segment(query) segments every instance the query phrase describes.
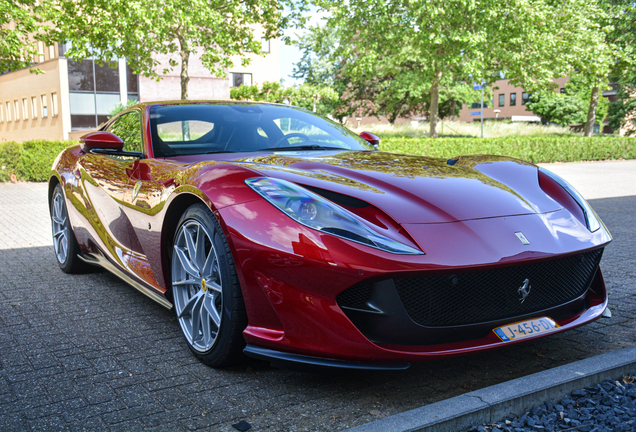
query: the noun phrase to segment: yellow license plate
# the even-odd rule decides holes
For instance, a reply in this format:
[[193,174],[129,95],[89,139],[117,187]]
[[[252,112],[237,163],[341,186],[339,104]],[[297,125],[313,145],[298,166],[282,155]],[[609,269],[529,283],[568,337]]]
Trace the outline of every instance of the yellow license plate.
[[547,317],[543,317],[530,320],[523,321],[499,327],[493,330],[496,335],[504,342],[510,342],[542,334],[549,333],[559,327],[553,320]]

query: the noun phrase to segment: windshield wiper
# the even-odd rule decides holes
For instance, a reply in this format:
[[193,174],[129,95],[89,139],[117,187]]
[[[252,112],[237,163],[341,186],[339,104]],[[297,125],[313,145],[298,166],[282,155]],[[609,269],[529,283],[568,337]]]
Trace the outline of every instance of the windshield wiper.
[[341,147],[323,146],[315,144],[310,145],[301,145],[293,146],[275,147],[262,150],[279,150],[277,151],[284,150],[294,151],[305,150],[349,150]]
[[215,151],[211,151],[203,153],[204,154],[211,154],[228,153],[234,153],[233,151],[227,150],[213,150]]

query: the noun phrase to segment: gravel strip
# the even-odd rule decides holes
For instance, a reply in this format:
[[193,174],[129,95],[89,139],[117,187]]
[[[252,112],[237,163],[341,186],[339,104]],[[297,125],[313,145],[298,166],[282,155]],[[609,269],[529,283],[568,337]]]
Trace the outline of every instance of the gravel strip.
[[636,430],[636,385],[633,374],[629,374],[616,380],[606,380],[596,386],[573,390],[570,395],[555,403],[548,401],[536,407],[519,417],[509,417],[495,424],[474,426],[465,431],[470,432],[504,431],[509,432],[561,431],[594,432],[623,432]]

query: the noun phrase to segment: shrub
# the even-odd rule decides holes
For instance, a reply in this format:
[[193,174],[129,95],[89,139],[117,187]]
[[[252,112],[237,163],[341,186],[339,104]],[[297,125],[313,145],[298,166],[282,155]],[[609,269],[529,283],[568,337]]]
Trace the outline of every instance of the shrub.
[[585,161],[612,159],[636,159],[636,138],[612,136],[604,137],[531,137],[521,136],[517,137],[485,138],[440,138],[436,139],[422,138],[390,138],[382,140],[381,149],[384,151],[449,158],[461,155],[480,154],[488,154],[503,155],[521,159],[534,163],[547,162],[562,162]]
[[18,175],[20,156],[22,149],[21,143],[12,142],[4,142],[0,143],[0,182],[9,182],[11,174]]
[[49,177],[50,171],[53,163],[58,154],[64,149],[76,142],[67,141],[32,140],[21,144],[16,142],[6,142],[0,143],[0,177],[0,182],[5,182],[10,180],[10,175],[14,173],[18,181],[47,181]]

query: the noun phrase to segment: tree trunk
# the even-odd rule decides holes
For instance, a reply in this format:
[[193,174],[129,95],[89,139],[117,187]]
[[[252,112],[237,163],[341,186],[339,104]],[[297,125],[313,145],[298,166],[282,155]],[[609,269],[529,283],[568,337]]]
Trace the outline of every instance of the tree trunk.
[[599,98],[599,87],[595,86],[592,90],[590,102],[587,116],[587,120],[584,129],[584,137],[590,137],[593,135],[593,131],[596,118],[596,111],[598,106]]
[[188,100],[188,88],[189,76],[188,67],[190,51],[188,48],[186,40],[183,36],[179,35],[178,38],[180,45],[181,69],[180,77],[181,81],[181,100]]
[[430,92],[431,99],[431,103],[429,113],[429,125],[430,123],[429,136],[432,138],[438,138],[437,126],[438,122],[439,110],[439,85],[442,75],[442,71],[438,69],[435,71],[435,75],[432,82]]

